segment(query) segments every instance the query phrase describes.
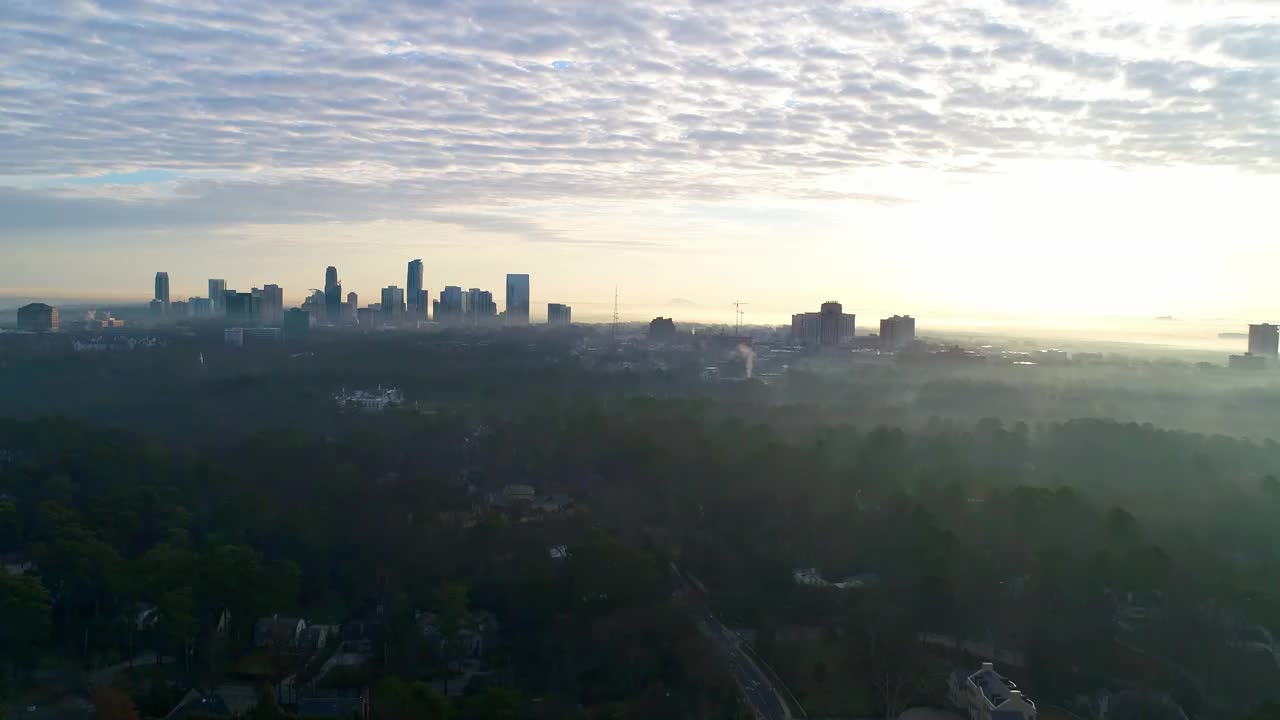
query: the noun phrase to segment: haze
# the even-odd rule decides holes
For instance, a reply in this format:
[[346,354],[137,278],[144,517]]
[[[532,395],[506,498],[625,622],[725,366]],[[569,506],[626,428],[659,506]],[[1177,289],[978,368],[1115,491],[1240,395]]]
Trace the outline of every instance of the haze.
[[306,3],[8,2],[0,13],[0,295],[148,298],[154,271],[169,271],[175,297],[203,294],[207,277],[224,277],[233,288],[277,282],[296,303],[332,263],[363,297],[403,278],[405,260],[422,256],[432,293],[446,284],[498,286],[505,272],[530,272],[535,300],[607,307],[616,285],[631,306],[664,306],[677,297],[726,317],[731,299],[749,300],[758,319],[805,309],[833,296],[854,307],[979,318],[1016,312],[1047,319],[1109,314],[1267,320],[1278,249],[1270,240],[1280,144],[1280,28],[1268,3],[1008,1],[835,5],[825,2],[348,3],[333,9]]

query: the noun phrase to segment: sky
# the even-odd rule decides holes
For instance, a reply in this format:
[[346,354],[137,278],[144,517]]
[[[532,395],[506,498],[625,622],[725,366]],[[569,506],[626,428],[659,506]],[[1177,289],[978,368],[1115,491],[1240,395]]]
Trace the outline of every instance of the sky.
[[502,290],[505,272],[531,273],[533,304],[568,302],[582,320],[611,313],[615,287],[626,312],[654,309],[732,323],[732,301],[744,301],[747,320],[779,321],[833,298],[862,313],[1032,322],[1108,316],[1280,320],[1275,201],[1280,185],[1280,22],[1276,2],[1018,0],[846,3],[829,0],[460,1],[6,0],[0,14],[0,296],[149,299],[155,271],[169,272],[174,298],[205,294],[209,276],[241,289],[276,282],[295,303],[335,264],[345,287],[372,303],[382,285],[404,285],[407,260],[422,257],[431,295],[447,284]]

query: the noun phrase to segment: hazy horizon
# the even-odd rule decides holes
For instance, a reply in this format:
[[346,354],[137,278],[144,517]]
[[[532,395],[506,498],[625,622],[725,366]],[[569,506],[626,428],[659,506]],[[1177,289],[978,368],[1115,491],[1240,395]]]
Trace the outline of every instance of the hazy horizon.
[[748,318],[784,317],[835,297],[848,307],[933,318],[1040,318],[1049,325],[1076,318],[1226,317],[1258,322],[1280,314],[1270,291],[1280,251],[1269,236],[1280,149],[1280,26],[1263,3],[986,1],[923,5],[899,1],[837,6],[736,1],[724,3],[539,4],[534,2],[353,5],[342,11],[286,2],[251,8],[213,1],[189,11],[157,3],[10,5],[0,10],[6,62],[0,145],[0,294],[146,299],[156,270],[169,271],[174,299],[204,295],[210,276],[239,289],[279,283],[291,304],[321,283],[327,265],[368,304],[383,285],[405,285],[405,262],[421,257],[432,296],[447,284],[491,289],[500,305],[505,272],[529,272],[535,305],[566,301],[584,320],[619,287],[629,307],[655,308],[681,297],[732,323],[732,301],[749,301]]

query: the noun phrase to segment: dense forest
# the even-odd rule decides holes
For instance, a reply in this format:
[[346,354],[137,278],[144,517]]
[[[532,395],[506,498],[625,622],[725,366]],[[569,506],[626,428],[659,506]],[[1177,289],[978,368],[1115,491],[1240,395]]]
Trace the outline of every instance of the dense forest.
[[[674,580],[675,568],[698,580],[719,617],[745,632],[811,714],[893,716],[910,705],[943,705],[947,674],[976,662],[965,646],[987,646],[1043,705],[1066,707],[1100,690],[1148,689],[1168,694],[1192,717],[1235,718],[1280,697],[1274,633],[1280,630],[1280,447],[1273,442],[1200,434],[1108,419],[1030,421],[938,417],[901,424],[870,421],[806,396],[820,377],[802,376],[789,399],[760,384],[695,385],[668,368],[657,373],[591,371],[562,349],[534,350],[514,361],[505,347],[433,349],[451,362],[424,361],[424,377],[405,386],[411,405],[379,414],[340,412],[318,387],[371,386],[381,360],[335,344],[342,360],[285,371],[296,359],[201,356],[206,365],[126,383],[132,398],[113,423],[90,396],[58,395],[47,404],[82,419],[38,416],[39,400],[25,389],[23,418],[0,422],[0,551],[11,570],[0,574],[0,647],[4,691],[17,706],[78,688],[97,671],[134,658],[171,659],[162,669],[124,673],[116,684],[144,717],[164,717],[189,688],[212,688],[232,680],[261,688],[257,713],[295,713],[283,686],[312,678],[335,652],[287,653],[257,638],[260,620],[277,616],[344,628],[342,643],[367,642],[368,662],[324,677],[333,688],[367,690],[375,718],[593,717],[745,717],[737,692]],[[852,590],[796,582],[802,567],[831,579],[860,578]],[[487,623],[500,629],[482,654],[461,647]],[[506,490],[536,487],[534,504],[504,502]],[[472,372],[484,375],[467,393],[457,387]],[[32,378],[46,371],[8,360]],[[373,628],[349,639],[347,627]]]

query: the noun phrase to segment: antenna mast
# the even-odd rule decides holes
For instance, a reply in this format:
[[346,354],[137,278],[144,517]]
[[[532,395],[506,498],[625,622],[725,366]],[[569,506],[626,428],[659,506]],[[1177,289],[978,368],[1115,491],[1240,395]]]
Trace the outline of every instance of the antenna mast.
[[735,336],[741,336],[741,324],[744,312],[741,308],[749,303],[736,301],[732,303],[735,309],[735,319],[736,317],[735,332]]
[[613,340],[616,340],[619,320],[618,305],[618,289],[615,284],[615,294],[612,321],[612,329],[611,329]]

